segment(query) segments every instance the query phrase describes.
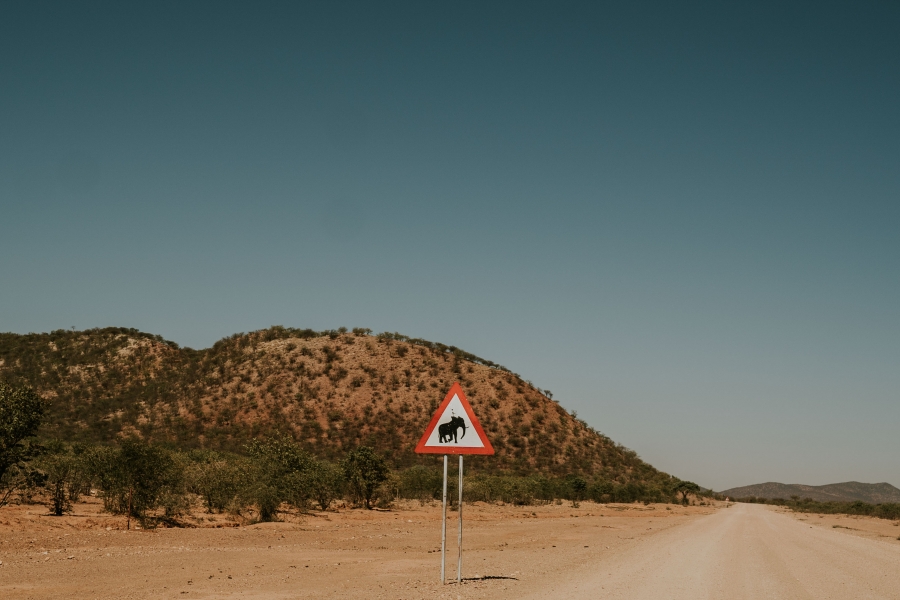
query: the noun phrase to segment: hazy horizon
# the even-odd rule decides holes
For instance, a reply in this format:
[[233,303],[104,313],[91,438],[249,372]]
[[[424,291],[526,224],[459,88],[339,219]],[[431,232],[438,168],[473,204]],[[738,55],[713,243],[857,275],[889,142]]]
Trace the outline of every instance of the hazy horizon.
[[900,6],[884,3],[629,4],[537,3],[425,5],[413,3],[155,3],[151,6],[25,2],[6,5],[0,29],[0,330],[21,333],[110,326],[134,327],[198,349],[231,334],[276,325],[303,328],[367,327],[451,344],[506,366],[544,389],[585,421],[662,470],[718,490],[770,481],[814,485],[853,481],[900,485],[900,368],[900,37]]

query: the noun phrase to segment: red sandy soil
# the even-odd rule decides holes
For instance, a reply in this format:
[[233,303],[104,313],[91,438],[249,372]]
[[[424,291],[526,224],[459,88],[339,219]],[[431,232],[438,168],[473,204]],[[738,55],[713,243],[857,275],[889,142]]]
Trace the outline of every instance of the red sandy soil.
[[655,535],[717,511],[714,506],[626,505],[582,503],[576,510],[569,504],[519,507],[475,503],[464,506],[463,585],[456,584],[457,512],[450,512],[448,519],[448,585],[440,586],[440,505],[406,502],[387,512],[350,509],[287,516],[284,522],[237,526],[227,517],[198,515],[192,520],[201,527],[125,531],[125,519],[103,514],[96,498],[77,505],[73,515],[52,517],[39,505],[8,506],[0,509],[0,596],[5,599],[58,598],[515,598],[549,588],[607,556],[643,545]]

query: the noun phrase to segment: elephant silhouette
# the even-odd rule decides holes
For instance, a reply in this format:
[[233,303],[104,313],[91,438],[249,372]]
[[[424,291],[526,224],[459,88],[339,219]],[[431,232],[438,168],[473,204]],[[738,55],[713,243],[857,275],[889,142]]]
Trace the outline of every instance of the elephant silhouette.
[[452,416],[449,422],[443,423],[438,426],[439,438],[439,443],[449,443],[452,438],[453,443],[457,443],[457,430],[462,427],[462,435],[459,436],[460,439],[464,437],[466,432],[466,425],[464,420],[460,417],[456,416]]

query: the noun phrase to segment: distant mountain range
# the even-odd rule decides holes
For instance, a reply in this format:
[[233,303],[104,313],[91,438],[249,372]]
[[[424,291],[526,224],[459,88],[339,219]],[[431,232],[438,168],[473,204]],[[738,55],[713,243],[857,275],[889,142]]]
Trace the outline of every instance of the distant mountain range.
[[719,492],[731,498],[740,498],[753,497],[771,499],[779,498],[790,499],[792,495],[824,502],[828,501],[847,502],[860,501],[873,504],[892,503],[900,503],[900,489],[886,483],[871,484],[856,482],[848,482],[816,486],[800,484],[785,484],[772,482],[733,488]]

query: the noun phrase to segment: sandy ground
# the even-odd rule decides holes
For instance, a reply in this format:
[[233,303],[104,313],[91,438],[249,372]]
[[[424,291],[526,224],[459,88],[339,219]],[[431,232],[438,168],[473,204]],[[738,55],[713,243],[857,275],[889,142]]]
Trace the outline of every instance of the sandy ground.
[[[515,598],[559,573],[590,566],[593,562],[629,547],[659,530],[677,527],[714,511],[711,507],[681,507],[662,505],[598,505],[584,502],[577,510],[567,504],[530,507],[496,506],[477,503],[464,506],[464,584],[440,586],[440,506],[412,502],[388,512],[355,510],[311,514],[296,521],[216,529],[159,529],[151,531],[124,531],[124,518],[99,515],[99,504],[79,504],[73,517],[52,518],[40,506],[0,508],[0,598],[293,598]],[[456,512],[449,513],[447,576],[456,576]]]
[[[124,519],[97,514],[97,505],[79,505],[74,516],[55,518],[36,506],[0,508],[0,598],[452,598],[900,598],[900,528],[885,520],[786,514],[771,507],[752,505],[684,508],[664,505],[601,505],[520,507],[473,504],[465,506],[463,584],[439,585],[440,506],[410,503],[390,512],[355,510],[311,514],[289,522],[238,527],[123,531]],[[456,575],[456,513],[450,513],[447,575]],[[224,524],[222,519],[204,522],[213,527]]]

